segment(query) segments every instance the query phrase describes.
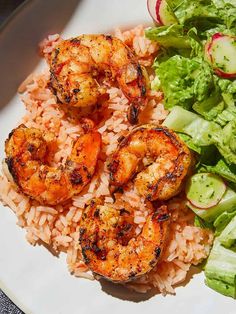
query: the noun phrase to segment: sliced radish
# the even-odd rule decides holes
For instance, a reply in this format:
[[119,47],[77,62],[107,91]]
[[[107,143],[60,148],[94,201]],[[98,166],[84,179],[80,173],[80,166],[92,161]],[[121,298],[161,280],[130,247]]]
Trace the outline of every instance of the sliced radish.
[[210,41],[206,43],[205,48],[205,54],[206,58],[211,64],[216,74],[221,77],[226,78],[232,78],[236,77],[236,36],[225,35],[220,33],[215,33],[212,37]]
[[177,20],[172,10],[168,4],[166,0],[147,0],[147,2],[148,10],[154,21],[160,25],[164,25],[168,26],[169,25],[176,24],[177,22]]
[[195,214],[204,220],[208,222],[210,222],[215,221],[217,217],[218,217],[224,212],[231,212],[235,209],[236,205],[236,194],[233,190],[228,187],[227,187],[226,191],[223,196],[219,203],[212,207],[207,209],[200,209],[193,205],[188,201],[186,204],[191,210],[195,212]]
[[156,7],[157,5],[157,0],[147,0],[147,5],[149,13],[154,21],[155,22],[160,25],[163,25],[159,18],[159,14],[157,15]]
[[186,188],[186,194],[187,198],[191,204],[198,208],[207,209],[212,207],[219,203],[223,196],[226,190],[226,186],[223,180],[218,176],[213,174],[207,173],[200,173],[192,176],[188,182]]

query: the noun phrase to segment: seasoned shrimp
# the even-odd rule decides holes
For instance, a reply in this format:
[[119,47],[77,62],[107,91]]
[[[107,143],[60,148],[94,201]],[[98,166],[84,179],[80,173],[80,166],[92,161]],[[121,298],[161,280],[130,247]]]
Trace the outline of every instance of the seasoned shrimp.
[[102,205],[100,199],[92,202],[86,209],[82,217],[82,221],[80,227],[80,243],[84,260],[89,269],[105,278],[114,282],[126,282],[142,275],[150,271],[157,263],[160,259],[165,245],[168,233],[169,217],[166,206],[162,206],[149,214],[141,232],[137,235],[136,230],[137,225],[134,222],[134,213],[132,208],[127,204],[122,204],[118,208],[113,205]]
[[114,153],[108,166],[110,173],[110,181],[111,185],[119,187],[125,184],[136,174],[135,185],[139,193],[150,201],[157,200],[166,200],[174,196],[180,191],[183,181],[189,170],[191,162],[191,156],[188,148],[175,133],[162,126],[148,125],[144,125],[135,129],[120,143],[116,152]]
[[99,82],[104,77],[112,81],[116,80],[118,84],[130,102],[128,117],[131,123],[136,123],[138,118],[138,112],[143,103],[146,90],[146,80],[144,74],[144,69],[142,69],[132,51],[119,39],[111,36],[103,35],[83,35],[78,37],[62,41],[58,44],[52,53],[49,62],[51,75],[50,82],[51,89],[58,98],[59,102],[73,106],[80,107],[84,107],[97,104],[100,97],[106,93],[106,88],[102,87]]
[[37,129],[24,127],[26,126],[21,125],[10,133],[5,145],[6,158],[5,161],[14,180],[22,192],[34,199],[43,204],[54,205],[65,201],[69,199],[73,196],[80,193],[83,189],[90,181],[94,173],[101,146],[101,136],[97,131],[91,130],[86,134],[78,138],[73,147],[71,154],[67,159],[65,166],[53,167],[48,165],[48,158],[55,149],[55,141],[53,137],[50,133],[44,133]]

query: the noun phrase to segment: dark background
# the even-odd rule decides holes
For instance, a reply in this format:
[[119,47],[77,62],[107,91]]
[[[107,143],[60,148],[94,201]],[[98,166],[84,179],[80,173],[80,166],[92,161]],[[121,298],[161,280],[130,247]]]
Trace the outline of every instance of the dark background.
[[4,21],[15,9],[18,6],[25,1],[23,0],[0,0],[0,26]]
[[[4,22],[17,7],[25,1],[23,0],[0,0],[0,27],[2,26]],[[0,288],[0,314],[24,314],[21,310],[16,307],[4,293],[3,293]]]

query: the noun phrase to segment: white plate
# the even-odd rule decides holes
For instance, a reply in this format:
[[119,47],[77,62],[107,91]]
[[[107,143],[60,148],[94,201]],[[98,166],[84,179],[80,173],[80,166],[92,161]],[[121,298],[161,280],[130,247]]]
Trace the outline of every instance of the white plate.
[[[176,296],[169,296],[165,297],[153,294],[142,295],[133,293],[106,282],[102,283],[75,278],[68,273],[64,256],[57,258],[50,254],[43,246],[32,247],[25,241],[25,232],[15,225],[16,218],[9,209],[0,205],[0,283],[1,287],[17,305],[27,313],[42,314],[88,314],[97,312],[106,314],[111,313],[162,313],[182,314],[193,313],[236,314],[235,301],[216,293],[205,286],[203,274],[195,275],[186,285],[176,289]],[[5,27],[0,34],[0,138],[0,159],[4,156],[4,140],[24,112],[24,108],[15,94],[18,85],[36,66],[39,60],[36,49],[37,43],[49,33],[63,32],[64,37],[67,37],[84,33],[106,32],[119,25],[134,25],[140,23],[152,23],[146,8],[146,0],[53,0],[47,1],[35,0],[27,2]]]

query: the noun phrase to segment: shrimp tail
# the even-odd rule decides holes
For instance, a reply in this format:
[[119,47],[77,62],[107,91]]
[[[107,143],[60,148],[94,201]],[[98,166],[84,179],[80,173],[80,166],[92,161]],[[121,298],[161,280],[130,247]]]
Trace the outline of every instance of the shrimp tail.
[[127,116],[128,120],[130,123],[130,124],[134,125],[138,123],[138,121],[140,110],[140,104],[136,102],[132,102],[134,103],[131,103],[129,108],[128,111]]

